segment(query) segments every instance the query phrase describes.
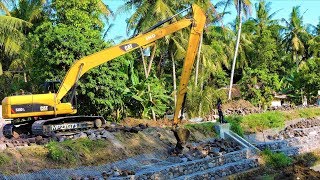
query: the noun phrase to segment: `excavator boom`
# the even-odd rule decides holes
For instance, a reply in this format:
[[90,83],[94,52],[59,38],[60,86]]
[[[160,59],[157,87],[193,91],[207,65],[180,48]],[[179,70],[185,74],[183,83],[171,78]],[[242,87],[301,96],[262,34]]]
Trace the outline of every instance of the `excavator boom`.
[[193,52],[187,54],[187,60],[192,62],[184,65],[187,66],[191,64],[190,71],[192,67],[194,55],[197,50],[200,35],[202,32],[204,25],[205,17],[201,9],[197,5],[193,5],[193,19],[183,19],[167,26],[156,29],[151,31],[144,34],[141,34],[120,44],[106,49],[101,51],[85,57],[75,62],[69,70],[66,75],[63,81],[57,94],[57,101],[60,101],[84,73],[93,68],[111,60],[122,55],[141,47],[153,42],[165,36],[173,33],[189,26],[192,24],[190,39],[188,49]]
[[[81,76],[91,69],[136,49],[147,46],[153,43],[157,40],[182,29],[191,26],[189,41],[182,72],[174,118],[174,124],[179,124],[178,116],[182,106],[188,83],[196,54],[198,50],[200,40],[204,27],[206,19],[205,15],[199,6],[192,5],[193,13],[192,18],[185,18],[170,24],[161,26],[162,24],[172,20],[172,18],[154,26],[145,33],[140,34],[118,45],[106,49],[85,57],[75,62],[68,71],[57,93],[26,95],[6,97],[2,102],[3,112],[3,118],[13,118],[11,119],[36,117],[35,122],[32,128],[36,128],[36,132],[40,134],[44,131],[50,133],[50,130],[55,130],[62,127],[66,129],[75,127],[80,128],[87,128],[85,124],[81,123],[85,117],[78,118],[78,116],[53,118],[54,119],[45,119],[42,117],[55,117],[65,115],[75,114],[76,110],[70,102],[66,103],[61,102],[62,98],[66,96],[70,89],[76,87],[76,85]],[[6,129],[11,133],[12,129],[12,126]],[[79,120],[78,124],[73,124],[71,123],[77,121],[77,117]],[[64,125],[59,124],[59,122],[64,122]],[[56,126],[51,126],[53,122]],[[101,124],[99,120],[97,124]],[[73,90],[72,95],[75,94]]]

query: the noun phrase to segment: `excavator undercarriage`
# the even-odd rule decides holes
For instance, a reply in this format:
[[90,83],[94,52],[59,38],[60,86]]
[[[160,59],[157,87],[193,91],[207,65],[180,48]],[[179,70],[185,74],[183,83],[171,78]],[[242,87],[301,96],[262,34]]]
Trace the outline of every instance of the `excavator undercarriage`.
[[17,124],[8,124],[3,127],[3,133],[5,137],[9,138],[23,134],[27,135],[31,133],[34,136],[42,136],[49,137],[54,134],[61,133],[68,134],[77,133],[86,130],[93,129],[97,129],[102,127],[106,124],[106,120],[101,116],[66,116],[62,117],[57,117],[49,119],[43,120],[31,121],[25,122],[21,122]]

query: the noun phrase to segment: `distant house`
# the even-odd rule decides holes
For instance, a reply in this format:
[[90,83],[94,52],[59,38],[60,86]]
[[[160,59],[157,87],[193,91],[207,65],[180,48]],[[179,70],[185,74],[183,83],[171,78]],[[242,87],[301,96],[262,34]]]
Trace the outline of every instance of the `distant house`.
[[271,103],[271,107],[277,107],[281,106],[285,104],[289,104],[289,102],[287,96],[288,95],[282,94],[276,94],[275,93],[274,98]]

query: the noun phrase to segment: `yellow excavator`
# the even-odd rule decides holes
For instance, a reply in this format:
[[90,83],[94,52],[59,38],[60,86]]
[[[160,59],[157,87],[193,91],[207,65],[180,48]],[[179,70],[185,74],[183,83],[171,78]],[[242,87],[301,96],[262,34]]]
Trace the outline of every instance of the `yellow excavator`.
[[[199,48],[200,39],[203,31],[206,19],[204,12],[196,5],[192,5],[193,14],[191,18],[184,18],[175,22],[171,22],[174,18],[174,16],[158,23],[145,32],[138,35],[115,46],[106,49],[85,57],[74,62],[64,78],[57,93],[51,92],[44,94],[20,95],[5,97],[2,102],[2,111],[4,119],[11,119],[11,123],[4,126],[3,133],[6,137],[12,137],[18,126],[29,126],[29,133],[35,135],[50,136],[50,134],[65,131],[80,131],[103,126],[106,122],[102,116],[75,116],[77,109],[73,104],[77,83],[82,75],[91,69],[120,56],[139,48],[147,46],[153,43],[157,40],[184,28],[191,27],[189,40],[178,92],[176,108],[174,114],[174,125],[177,126],[180,122],[179,116],[183,103],[195,58]],[[70,90],[71,94],[70,102],[64,103],[62,100]],[[179,133],[174,135],[179,136]]]

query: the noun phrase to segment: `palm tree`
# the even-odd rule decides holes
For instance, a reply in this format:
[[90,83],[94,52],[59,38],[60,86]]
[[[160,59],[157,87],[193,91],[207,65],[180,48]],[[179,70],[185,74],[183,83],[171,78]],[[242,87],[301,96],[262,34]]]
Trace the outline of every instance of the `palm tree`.
[[278,20],[274,20],[273,18],[279,10],[276,11],[272,13],[270,13],[271,9],[271,2],[268,2],[268,3],[264,0],[263,0],[258,3],[255,4],[256,14],[256,18],[250,18],[249,21],[253,21],[253,26],[251,27],[250,28],[254,30],[257,35],[260,35],[264,29],[265,31],[266,29],[271,30],[272,33],[276,33],[280,31],[279,30],[280,26],[278,24]]
[[309,43],[307,43],[309,47],[308,50],[311,55],[315,57],[320,57],[320,17],[319,19],[319,23],[315,26],[310,24],[309,26],[310,32],[311,35],[312,33],[312,38],[307,42]]
[[124,12],[128,10],[129,9],[135,9],[135,12],[131,15],[127,21],[127,31],[129,34],[130,30],[133,30],[133,34],[136,34],[145,31],[150,27],[154,25],[155,23],[165,19],[175,14],[174,10],[173,9],[174,2],[173,2],[166,0],[152,0],[151,2],[147,0],[136,1],[134,0],[127,0],[124,5],[120,7],[120,12]]
[[[287,49],[286,50],[286,51],[291,53],[293,62],[296,64],[296,69],[297,73],[299,71],[299,67],[303,59],[306,58],[307,53],[307,49],[306,47],[308,39],[310,38],[303,24],[303,15],[300,14],[300,10],[298,6],[293,7],[293,8],[288,21],[284,19],[283,18],[283,22],[286,24],[284,37],[284,41],[283,43]],[[301,99],[303,103],[303,90],[304,89],[301,89]]]
[[303,15],[300,14],[299,6],[293,7],[289,20],[289,21],[282,19],[285,24],[286,24],[284,38],[284,44],[287,49],[286,50],[292,54],[292,58],[296,65],[298,71],[299,66],[305,55],[305,46],[309,37],[309,35],[306,30],[303,24]]
[[18,52],[20,50],[20,46],[24,40],[26,38],[25,37],[21,31],[26,27],[30,27],[32,25],[31,24],[25,21],[18,18],[12,17],[10,11],[8,7],[7,1],[0,0],[0,48],[1,54],[11,55]]
[[[249,20],[244,23],[243,28],[243,33],[251,35],[254,49],[249,56],[249,62],[251,68],[262,68],[263,66],[268,69],[271,68],[271,72],[275,71],[279,65],[280,61],[272,61],[278,53],[276,46],[277,41],[280,45],[281,39],[280,33],[281,27],[276,20],[272,19],[278,11],[271,13],[271,6],[270,8],[271,3],[266,3],[265,1],[261,1],[255,4],[256,14],[255,18],[251,17]],[[269,52],[274,52],[272,53],[266,53]]]
[[[128,19],[127,26],[127,30],[128,34],[132,29],[134,35],[145,31],[149,29],[148,28],[152,27],[155,23],[165,19],[174,15],[175,13],[172,7],[175,3],[170,1],[164,0],[153,0],[152,2],[145,0],[140,1],[128,0],[120,9],[120,11],[125,11],[128,9],[135,8],[136,10],[134,14]],[[145,59],[143,53],[141,53],[144,66],[145,76],[146,80],[149,76],[150,72],[149,71],[151,70],[147,70],[146,65]],[[148,85],[149,100],[152,102],[153,100],[151,93],[150,85]],[[148,69],[151,69],[151,64],[153,61],[154,56],[149,60],[148,64],[149,64]],[[154,120],[156,116],[154,111],[152,108],[152,116]],[[169,42],[168,35],[165,39],[167,43]]]
[[[29,1],[22,0],[18,1],[4,1],[7,3],[2,3],[3,10],[5,11],[7,16],[1,18],[6,19],[11,21],[13,23],[6,23],[7,26],[4,28],[15,30],[9,34],[4,35],[3,39],[6,43],[1,47],[1,51],[2,51],[6,54],[1,58],[4,65],[5,69],[10,69],[18,72],[22,71],[24,74],[24,79],[26,83],[26,74],[23,70],[26,63],[25,59],[29,59],[28,56],[28,52],[24,51],[20,51],[23,49],[21,47],[25,40],[28,33],[31,29],[30,29],[34,23],[39,22],[43,16],[42,12],[42,8],[45,2],[44,0],[35,0]],[[6,7],[11,7],[11,11]]]
[[[237,36],[237,40],[234,54],[234,58],[233,60],[231,73],[230,84],[229,90],[228,99],[231,100],[231,93],[233,82],[234,73],[238,51],[240,40],[241,31],[242,23],[242,10],[246,15],[250,14],[251,3],[250,0],[234,0],[234,3],[237,11],[237,15],[239,22],[238,32]],[[227,0],[230,1],[232,0]]]

